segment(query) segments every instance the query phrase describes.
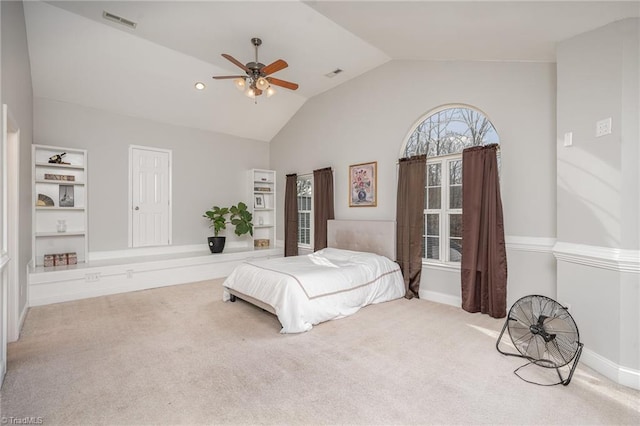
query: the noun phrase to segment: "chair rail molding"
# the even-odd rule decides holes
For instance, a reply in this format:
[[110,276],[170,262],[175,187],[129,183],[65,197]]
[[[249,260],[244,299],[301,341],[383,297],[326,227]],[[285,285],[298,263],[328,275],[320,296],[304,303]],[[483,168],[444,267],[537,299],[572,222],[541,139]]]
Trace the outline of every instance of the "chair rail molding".
[[553,247],[553,253],[557,260],[572,263],[621,272],[640,273],[640,250],[635,250],[612,248],[595,246],[563,242],[557,242]]
[[556,243],[556,238],[548,237],[515,236],[509,235],[505,237],[506,248],[511,250],[531,252],[552,253],[553,248]]

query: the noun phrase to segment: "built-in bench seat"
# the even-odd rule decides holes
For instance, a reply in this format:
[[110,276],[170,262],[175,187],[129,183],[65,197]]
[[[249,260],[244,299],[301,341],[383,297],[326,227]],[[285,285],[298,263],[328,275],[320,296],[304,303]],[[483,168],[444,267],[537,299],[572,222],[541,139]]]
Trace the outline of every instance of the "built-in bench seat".
[[48,267],[31,267],[29,271],[29,307],[112,294],[225,277],[239,264],[245,260],[283,256],[283,248],[256,249],[241,247],[225,248],[223,253],[211,254],[205,245],[203,250],[166,252],[164,253],[113,257],[105,256],[89,256],[90,260],[75,265]]

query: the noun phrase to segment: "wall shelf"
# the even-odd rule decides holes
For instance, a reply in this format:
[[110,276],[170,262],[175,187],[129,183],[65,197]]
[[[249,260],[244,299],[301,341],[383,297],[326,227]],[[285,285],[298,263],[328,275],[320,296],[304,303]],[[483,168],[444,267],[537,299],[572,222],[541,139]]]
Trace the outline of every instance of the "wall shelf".
[[46,210],[53,211],[59,211],[63,210],[72,211],[83,211],[86,209],[83,207],[66,207],[46,206],[36,206],[35,209],[39,211],[48,211]]
[[[57,168],[62,169],[75,169],[84,170],[84,164],[62,164],[56,163],[40,162],[36,162],[35,165],[37,167],[45,167],[57,169]],[[58,152],[51,154],[53,155],[60,152]]]
[[57,232],[40,232],[35,234],[36,239],[37,238],[42,238],[53,237],[57,238],[59,237],[80,236],[84,236],[86,233],[83,231],[73,231],[59,232],[55,231]]
[[35,181],[35,183],[49,184],[53,184],[78,185],[84,185],[84,182],[70,181],[50,180],[44,179],[40,179]]

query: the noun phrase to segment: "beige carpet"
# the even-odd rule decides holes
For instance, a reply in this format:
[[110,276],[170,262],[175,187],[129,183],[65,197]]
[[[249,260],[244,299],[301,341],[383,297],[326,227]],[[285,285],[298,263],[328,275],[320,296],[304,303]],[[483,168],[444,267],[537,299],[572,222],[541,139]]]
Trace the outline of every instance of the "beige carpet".
[[[221,302],[221,280],[217,280],[39,307],[30,309],[19,341],[8,346],[8,371],[1,394],[3,424],[7,418],[40,417],[45,425],[60,424],[413,424],[640,424],[640,393],[615,384],[581,364],[570,386],[541,387],[523,382],[512,373],[524,360],[499,355],[494,344],[503,321],[422,300],[400,300],[367,307],[349,318],[324,323],[301,335],[280,335],[277,318],[244,302],[226,303]],[[547,378],[546,369],[537,368],[529,373],[537,379]]]

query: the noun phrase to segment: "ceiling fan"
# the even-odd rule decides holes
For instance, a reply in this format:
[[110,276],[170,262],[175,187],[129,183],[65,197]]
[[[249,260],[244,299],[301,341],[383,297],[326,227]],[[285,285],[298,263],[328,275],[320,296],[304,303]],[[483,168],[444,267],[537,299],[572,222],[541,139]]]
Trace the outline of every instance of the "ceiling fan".
[[279,59],[268,65],[258,62],[258,48],[262,43],[261,38],[252,38],[251,42],[255,49],[255,61],[249,62],[245,65],[230,55],[226,54],[222,54],[223,57],[245,71],[246,75],[213,76],[214,79],[234,79],[235,84],[238,89],[244,91],[248,97],[255,98],[265,92],[268,98],[276,92],[272,86],[278,86],[293,90],[298,89],[298,84],[272,77],[270,75],[287,67],[288,65],[286,61]]

